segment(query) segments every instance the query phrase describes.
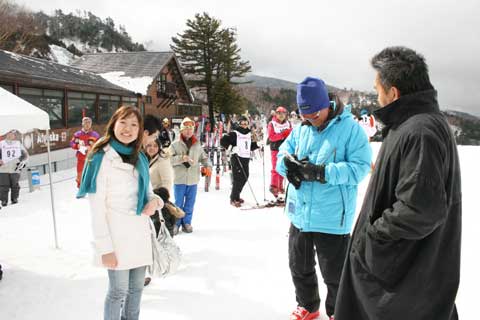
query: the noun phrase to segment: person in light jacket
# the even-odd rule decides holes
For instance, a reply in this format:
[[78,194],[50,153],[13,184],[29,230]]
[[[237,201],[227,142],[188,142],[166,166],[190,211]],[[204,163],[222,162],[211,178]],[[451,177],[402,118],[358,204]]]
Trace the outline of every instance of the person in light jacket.
[[291,224],[289,232],[289,264],[296,295],[297,308],[291,315],[290,320],[318,319],[319,315],[320,298],[315,267],[315,254],[317,255],[320,271],[327,288],[325,307],[328,318],[333,320],[336,314],[335,302],[355,212],[358,184],[368,175],[372,155],[366,134],[335,94],[329,94],[323,79],[308,77],[297,86],[297,102],[300,114],[304,121],[300,126],[295,127],[290,135],[280,147],[278,155],[277,171],[289,180],[286,203],[286,211]]
[[8,196],[10,190],[10,198],[12,205],[18,202],[20,187],[19,182],[20,176],[20,172],[27,164],[29,155],[21,142],[17,139],[16,134],[18,133],[15,129],[6,134],[6,139],[0,142],[0,208],[3,206],[7,206],[8,202]]
[[83,197],[88,194],[91,211],[96,265],[108,268],[109,287],[104,306],[104,320],[118,320],[122,319],[135,320],[139,318],[141,297],[144,285],[145,267],[152,264],[152,243],[149,217],[159,208],[163,207],[163,201],[153,193],[149,177],[147,157],[141,152],[143,127],[142,117],[137,108],[122,105],[114,114],[107,125],[105,134],[93,147],[88,156],[77,197]]
[[161,147],[161,143],[159,139],[154,139],[156,140],[152,140],[145,145],[146,154],[149,160],[149,169],[152,186],[154,190],[158,188],[163,187],[168,190],[169,194],[172,192],[173,180],[173,167],[172,169],[170,150],[166,148]]
[[192,220],[193,212],[197,191],[197,186],[200,179],[200,163],[206,168],[207,174],[211,174],[211,165],[207,156],[200,143],[194,135],[194,131],[195,125],[194,121],[187,117],[183,119],[180,128],[180,138],[171,144],[172,163],[174,172],[174,189],[175,205],[182,209],[185,213],[185,217],[178,220],[174,229],[174,234],[178,233],[180,225],[182,226],[182,231],[186,233],[191,233],[193,229],[191,224]]

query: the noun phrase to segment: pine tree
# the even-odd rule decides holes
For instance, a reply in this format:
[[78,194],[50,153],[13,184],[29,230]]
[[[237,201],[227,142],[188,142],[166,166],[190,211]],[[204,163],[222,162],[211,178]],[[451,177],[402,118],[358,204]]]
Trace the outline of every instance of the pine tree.
[[231,107],[235,109],[242,105],[241,99],[231,86],[232,77],[241,77],[251,70],[248,61],[242,61],[239,54],[240,50],[236,43],[236,33],[235,29],[225,29],[221,27],[221,21],[209,16],[206,12],[202,14],[196,14],[194,19],[188,19],[186,24],[188,28],[181,34],[177,34],[177,37],[172,37],[172,43],[171,48],[178,57],[183,67],[185,73],[193,76],[193,79],[189,81],[192,87],[199,87],[206,91],[207,101],[212,130],[213,130],[214,114],[215,109],[222,111],[230,107],[226,103],[234,103]]

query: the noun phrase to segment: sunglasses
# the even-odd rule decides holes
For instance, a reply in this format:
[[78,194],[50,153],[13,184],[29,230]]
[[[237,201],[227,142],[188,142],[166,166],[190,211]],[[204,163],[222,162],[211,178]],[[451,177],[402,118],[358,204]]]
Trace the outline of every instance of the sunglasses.
[[186,121],[185,123],[184,121],[182,125],[185,127],[195,127],[195,123],[192,121]]
[[[315,121],[320,118],[320,112],[323,110],[319,110],[312,116],[305,117],[305,115],[302,115],[302,118],[305,120],[309,121],[311,123]],[[334,112],[336,109],[336,102],[334,101],[330,101],[330,107]]]
[[250,124],[247,122],[242,122],[241,121],[240,126],[247,126]]

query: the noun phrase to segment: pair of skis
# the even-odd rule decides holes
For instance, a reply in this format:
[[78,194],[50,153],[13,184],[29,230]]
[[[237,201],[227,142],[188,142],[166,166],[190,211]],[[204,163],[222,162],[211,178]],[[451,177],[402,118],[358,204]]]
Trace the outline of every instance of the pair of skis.
[[[220,181],[221,165],[223,158],[221,155],[223,149],[220,144],[220,140],[223,134],[223,123],[218,121],[218,125],[214,128],[213,132],[211,132],[210,122],[207,122],[205,126],[206,131],[205,134],[205,143],[206,151],[207,155],[211,162],[212,166],[216,165],[215,189],[218,190],[220,189]],[[205,192],[208,192],[211,182],[211,176],[207,176],[205,179]]]
[[215,189],[218,190],[220,189],[220,174],[221,168],[220,170],[221,164],[221,155],[222,149],[220,143],[220,139],[222,138],[223,132],[223,124],[222,122],[218,122],[218,127],[216,131],[217,132],[216,137],[216,145],[217,143],[216,150],[216,182]]
[[240,210],[248,210],[261,209],[277,207],[282,207],[282,209],[285,205],[285,203],[284,201],[280,201],[276,200],[278,201],[269,201],[265,203],[252,206],[248,207],[240,207]]

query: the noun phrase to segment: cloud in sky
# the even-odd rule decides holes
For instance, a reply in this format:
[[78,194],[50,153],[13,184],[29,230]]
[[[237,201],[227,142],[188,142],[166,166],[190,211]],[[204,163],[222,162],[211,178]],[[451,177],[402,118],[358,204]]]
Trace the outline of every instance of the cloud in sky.
[[197,13],[207,12],[222,22],[224,27],[236,27],[242,56],[251,62],[253,73],[298,82],[308,75],[321,77],[334,86],[373,91],[374,72],[369,65],[369,59],[386,46],[399,45],[408,46],[424,55],[429,65],[432,82],[439,92],[439,101],[442,109],[454,109],[480,115],[480,109],[476,106],[480,98],[480,41],[478,30],[480,30],[480,4],[478,0],[447,1],[439,0],[407,1],[403,0],[325,1],[257,0],[229,1],[206,0],[202,1],[184,0],[171,1],[145,0],[130,1],[106,0],[16,0],[36,11],[40,10],[50,14],[55,9],[61,9],[66,13],[81,10],[90,11],[103,19],[109,16],[118,24],[124,25],[134,41],[142,43],[150,41],[149,50],[168,50],[172,37],[186,29],[185,22]]

